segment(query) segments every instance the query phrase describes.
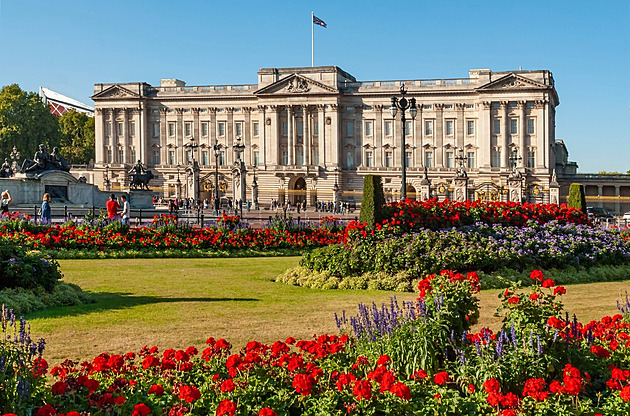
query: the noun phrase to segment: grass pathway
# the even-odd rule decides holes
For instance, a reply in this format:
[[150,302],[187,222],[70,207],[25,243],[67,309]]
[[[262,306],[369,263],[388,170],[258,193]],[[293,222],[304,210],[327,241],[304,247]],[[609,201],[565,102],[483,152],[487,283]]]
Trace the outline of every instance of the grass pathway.
[[[162,348],[184,348],[190,345],[200,346],[210,336],[227,338],[234,346],[241,346],[251,340],[270,342],[288,337],[309,338],[314,334],[337,333],[333,313],[345,310],[353,315],[357,303],[388,302],[391,295],[396,295],[399,301],[415,299],[416,294],[372,291],[317,290],[290,286],[272,282],[273,277],[299,262],[299,257],[269,258],[197,259],[60,260],[64,281],[76,284],[96,295],[96,304],[59,308],[28,315],[33,335],[47,340],[46,358],[53,363],[66,359],[92,358],[101,352],[120,353],[137,350],[144,345],[156,345]],[[630,281],[570,286],[564,300],[568,310],[576,313],[581,320],[589,320],[616,313],[615,301],[621,290],[630,290]],[[497,289],[480,293],[481,307],[480,325],[494,327],[500,322],[492,315],[498,303]]]

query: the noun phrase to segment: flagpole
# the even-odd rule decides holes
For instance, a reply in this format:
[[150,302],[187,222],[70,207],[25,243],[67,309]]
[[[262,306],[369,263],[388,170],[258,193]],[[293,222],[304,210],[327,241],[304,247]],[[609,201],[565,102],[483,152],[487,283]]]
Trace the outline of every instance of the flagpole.
[[311,43],[311,57],[312,59],[311,66],[314,67],[314,12],[312,12],[311,15],[311,32],[312,36]]

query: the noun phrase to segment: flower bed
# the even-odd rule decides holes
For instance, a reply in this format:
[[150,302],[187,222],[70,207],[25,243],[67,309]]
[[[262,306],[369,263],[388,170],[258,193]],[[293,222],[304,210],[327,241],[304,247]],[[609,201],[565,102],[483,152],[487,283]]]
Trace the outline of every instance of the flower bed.
[[382,289],[411,288],[411,282],[425,275],[444,269],[451,269],[464,272],[474,270],[490,273],[504,269],[520,271],[533,268],[556,269],[627,264],[630,259],[630,245],[617,231],[608,231],[586,225],[562,224],[555,222],[541,224],[531,223],[525,226],[490,225],[481,223],[456,229],[433,231],[425,229],[417,232],[397,235],[384,231],[368,232],[359,225],[351,224],[347,229],[353,228],[345,245],[334,245],[318,249],[305,254],[300,268],[288,272],[278,280],[297,285],[304,281],[304,277],[315,272],[319,277],[309,285],[330,288],[347,288],[354,287],[353,279],[390,281]]
[[[496,333],[486,329],[476,332],[470,331],[478,312],[475,294],[479,289],[479,279],[474,272],[466,275],[445,271],[420,280],[418,301],[398,308],[395,301],[382,307],[362,307],[357,317],[337,319],[345,335],[323,335],[312,340],[298,341],[292,338],[269,345],[253,341],[236,353],[225,340],[209,338],[204,349],[166,350],[144,347],[139,352],[120,355],[104,353],[81,365],[67,360],[49,370],[53,378],[46,387],[43,382],[48,365],[31,354],[15,378],[15,366],[3,374],[6,385],[16,386],[18,377],[33,377],[25,394],[11,395],[2,411],[20,416],[31,414],[76,416],[84,412],[94,415],[224,415],[391,414],[596,415],[624,415],[630,413],[630,325],[628,300],[620,305],[620,314],[583,324],[566,314],[559,299],[567,290],[536,271],[530,274],[534,287],[525,293],[515,286],[504,291],[500,311],[504,324]],[[2,347],[11,351],[11,345],[2,340]],[[30,342],[19,351],[30,351]]]

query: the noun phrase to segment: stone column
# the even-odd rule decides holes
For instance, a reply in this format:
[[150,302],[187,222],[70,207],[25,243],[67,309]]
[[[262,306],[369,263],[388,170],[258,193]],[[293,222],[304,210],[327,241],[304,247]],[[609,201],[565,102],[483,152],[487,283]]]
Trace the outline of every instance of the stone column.
[[252,164],[252,152],[251,127],[251,114],[252,108],[246,106],[243,110],[245,117],[243,129],[243,135],[244,133],[243,141],[245,148],[243,154],[243,159],[246,164]]
[[[118,139],[116,128],[116,108],[111,108],[109,115],[109,120],[111,127],[110,143],[110,147],[112,155],[111,159],[111,163],[116,163],[118,150],[117,146],[118,142],[117,137]],[[110,182],[111,180],[111,170],[110,172]]]
[[461,103],[455,103],[456,114],[456,118],[455,135],[456,133],[455,139],[456,147],[462,149],[464,148],[465,128],[465,119],[464,114],[465,104]]
[[226,159],[226,164],[231,165],[235,160],[236,155],[235,155],[233,150],[234,138],[234,107],[230,107],[226,109],[227,116],[227,120],[226,145],[226,149],[225,153]]
[[[149,109],[143,101],[135,112],[137,115],[137,137],[135,141],[137,148],[137,155],[145,164],[149,163],[148,153],[150,140],[148,139],[150,136]],[[151,164],[154,160],[150,160]]]
[[[216,113],[217,109],[213,107],[210,107],[207,109],[210,116],[209,127],[209,139],[210,141],[209,146],[213,151],[213,147],[216,141],[217,135],[217,128]],[[212,157],[214,158],[214,153]]]
[[135,163],[136,161],[130,161],[129,148],[130,141],[129,114],[132,110],[128,108],[122,109],[123,119],[122,149],[123,149],[123,160],[118,162],[122,164],[127,163]]
[[374,159],[374,167],[384,167],[383,156],[383,127],[382,129],[383,118],[382,113],[383,109],[383,105],[374,105],[375,115],[375,121],[374,132],[373,132],[375,140]]
[[509,131],[508,106],[508,102],[503,100],[500,104],[502,121],[501,132],[501,164],[503,168],[509,168],[509,149],[508,144]]
[[359,105],[355,107],[354,133],[352,138],[352,142],[355,146],[353,149],[354,154],[353,157],[354,162],[354,166],[359,166],[364,165],[363,150],[363,136],[364,138],[363,129],[363,105]]
[[326,142],[327,138],[325,132],[326,134],[325,115],[325,110],[326,106],[322,104],[317,104],[318,116],[318,134],[319,156],[319,164],[325,168],[329,160],[326,154]]
[[310,125],[310,119],[309,115],[308,106],[302,106],[303,122],[303,139],[304,165],[311,166],[310,159],[311,148]]
[[105,164],[104,149],[105,145],[104,140],[105,135],[103,117],[103,108],[96,108],[95,111],[95,164]]
[[340,110],[339,105],[335,104],[330,105],[331,109],[330,118],[330,130],[331,136],[328,147],[330,163],[334,166],[339,166],[341,147],[339,121],[339,114]]
[[444,149],[443,142],[444,144],[443,115],[443,104],[435,104],[434,106],[436,115],[435,122],[434,136],[436,149],[435,147],[434,157],[435,167],[439,168],[444,167]]
[[414,121],[414,148],[413,157],[415,162],[415,166],[420,167],[424,166],[424,162],[422,159],[423,137],[423,114],[422,116],[423,105],[420,103],[418,103],[417,108],[418,112],[416,117]]
[[266,122],[267,115],[266,110],[266,106],[260,104],[258,107],[259,112],[259,116],[258,120],[259,124],[259,139],[260,159],[259,164],[264,168],[266,168],[267,162],[267,158],[268,150],[267,146],[268,138]]
[[288,128],[287,135],[287,141],[288,161],[288,165],[295,165],[294,156],[294,149],[295,143],[293,133],[294,135],[294,120],[293,115],[292,106],[288,105],[287,107],[287,124]]
[[281,138],[280,131],[281,128],[280,123],[280,118],[279,109],[277,105],[272,105],[268,107],[270,111],[269,130],[270,134],[269,135],[268,145],[269,149],[269,162],[272,167],[277,166],[280,162],[280,136]]
[[199,115],[200,111],[200,108],[194,108],[191,110],[193,114],[193,123],[192,136],[196,139],[197,143],[197,144],[201,144],[200,125],[200,119]]
[[183,127],[183,108],[176,108],[177,119],[176,130],[176,148],[177,146],[176,153],[176,164],[185,164],[185,150],[183,146],[183,138],[184,134]]
[[534,107],[536,115],[536,151],[536,165],[539,169],[545,167],[547,163],[545,162],[544,157],[545,153],[544,148],[548,142],[545,136],[545,130],[544,126],[545,122],[544,113],[544,102],[541,100],[536,100]]
[[479,156],[479,167],[487,169],[491,168],[492,154],[492,137],[491,112],[491,102],[485,101],[478,106],[478,119],[479,119],[477,135]]
[[159,139],[160,147],[160,152],[161,164],[165,165],[169,164],[168,156],[167,137],[167,119],[166,121],[167,109],[163,107],[159,109],[160,119],[160,129],[159,133],[160,135]]
[[520,122],[519,129],[519,153],[522,158],[519,165],[524,168],[527,164],[527,156],[526,133],[526,128],[527,124],[526,117],[526,101],[519,101],[518,104]]

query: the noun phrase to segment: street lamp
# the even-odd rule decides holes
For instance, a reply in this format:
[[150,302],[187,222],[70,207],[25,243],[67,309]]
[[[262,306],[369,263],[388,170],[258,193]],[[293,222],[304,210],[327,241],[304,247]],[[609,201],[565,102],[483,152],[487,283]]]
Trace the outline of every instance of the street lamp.
[[109,177],[109,170],[110,168],[108,164],[105,167],[105,179],[104,183],[106,192],[107,190],[108,192],[111,188],[110,189],[111,183]]
[[214,208],[217,215],[218,215],[220,206],[219,199],[219,183],[218,185],[219,179],[218,169],[219,163],[219,158],[221,155],[221,147],[219,143],[218,139],[216,139],[213,149],[215,157],[215,193]]
[[510,165],[513,171],[516,170],[516,169],[518,162],[522,160],[522,157],[518,155],[518,151],[516,150],[514,150],[511,154],[509,158],[508,158],[510,162]]
[[401,199],[403,202],[406,198],[406,147],[405,143],[406,129],[406,120],[405,113],[408,109],[412,119],[415,119],[417,112],[416,102],[415,98],[411,98],[409,101],[404,97],[407,92],[404,87],[404,83],[401,83],[400,92],[402,96],[399,100],[395,95],[391,99],[391,104],[390,111],[394,119],[398,110],[401,109],[402,137],[402,147],[401,151],[402,171],[402,180]]
[[180,166],[178,163],[176,167],[177,171],[176,190],[176,196],[178,200],[180,197],[180,189],[181,185],[180,174]]
[[234,151],[235,151],[237,156],[237,160],[241,161],[241,154],[243,151],[245,147],[245,146],[242,142],[242,140],[240,136],[237,136],[235,144],[233,146]]
[[[237,136],[233,148],[236,154],[236,158],[235,165],[237,165],[239,186],[240,195],[238,195],[238,207],[235,206],[235,210],[240,208],[240,215],[242,219],[242,206],[243,208],[244,199],[246,199],[245,192],[245,179],[243,175],[247,174],[246,173],[245,164],[241,158],[241,154],[245,148],[245,147],[240,136]],[[235,204],[236,202],[236,187],[234,187],[234,192]],[[234,186],[236,183],[234,180]]]
[[[190,150],[191,154],[191,171],[193,183],[193,190],[196,201],[200,199],[199,191],[200,192],[198,180],[198,175],[196,175],[197,165],[195,158],[195,151],[200,145],[195,142],[195,138],[191,136],[190,142],[183,145],[186,148]],[[187,189],[188,191],[188,184]]]

